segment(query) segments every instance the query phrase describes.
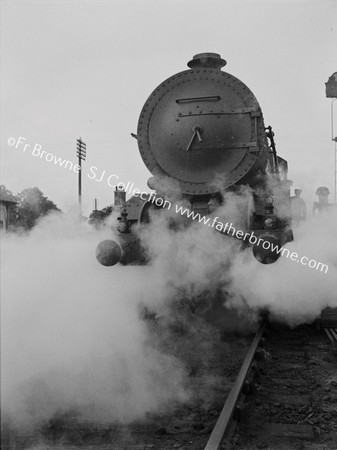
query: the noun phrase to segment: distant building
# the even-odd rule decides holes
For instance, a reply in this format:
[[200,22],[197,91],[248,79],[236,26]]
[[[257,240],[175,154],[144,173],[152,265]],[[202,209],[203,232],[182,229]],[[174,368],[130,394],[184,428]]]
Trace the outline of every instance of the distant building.
[[7,231],[11,226],[15,224],[16,220],[16,215],[14,211],[14,207],[18,201],[14,197],[2,192],[0,195],[0,231]]

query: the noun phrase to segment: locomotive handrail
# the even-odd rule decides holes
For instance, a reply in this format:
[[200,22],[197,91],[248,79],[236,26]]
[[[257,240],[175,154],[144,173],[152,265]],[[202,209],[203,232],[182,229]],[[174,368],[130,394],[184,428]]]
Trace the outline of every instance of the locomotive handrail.
[[[243,108],[240,108],[232,109],[225,111],[226,110],[216,111],[207,111],[195,113],[191,112],[186,113],[188,114],[179,113],[178,116],[181,117],[189,117],[198,116],[196,117],[211,115],[217,116],[228,115],[249,114],[251,114],[255,116],[253,117],[260,116],[261,114],[260,109],[255,107],[247,107]],[[175,101],[178,103],[178,100]],[[182,100],[186,100],[188,99],[184,99]]]
[[194,97],[188,98],[176,99],[176,103],[178,104],[182,104],[194,102],[207,101],[218,101],[222,98],[220,96],[216,95],[217,96],[212,96]]
[[271,126],[269,126],[265,128],[266,134],[270,142],[270,147],[273,154],[275,168],[275,172],[278,173],[278,160],[275,142],[274,139],[274,133]]

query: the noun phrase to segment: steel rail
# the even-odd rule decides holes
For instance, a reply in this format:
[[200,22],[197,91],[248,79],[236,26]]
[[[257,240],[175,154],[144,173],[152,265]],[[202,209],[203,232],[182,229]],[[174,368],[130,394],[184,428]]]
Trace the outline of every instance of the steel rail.
[[244,384],[257,349],[264,331],[265,325],[263,324],[255,336],[251,345],[247,353],[235,382],[227,398],[224,406],[217,421],[210,437],[204,449],[205,450],[217,450],[219,449],[225,434],[228,428],[231,423],[235,408],[240,398]]

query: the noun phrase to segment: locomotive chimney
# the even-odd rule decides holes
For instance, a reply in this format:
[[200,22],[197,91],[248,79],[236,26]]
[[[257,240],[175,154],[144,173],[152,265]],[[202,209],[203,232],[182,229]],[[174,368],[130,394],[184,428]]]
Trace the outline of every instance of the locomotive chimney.
[[114,205],[117,206],[123,206],[126,201],[126,192],[123,190],[121,190],[116,187],[114,193]]
[[216,53],[202,53],[195,55],[192,60],[187,63],[188,66],[193,69],[194,68],[204,68],[221,69],[221,67],[223,67],[228,63],[223,59],[222,59],[220,55]]

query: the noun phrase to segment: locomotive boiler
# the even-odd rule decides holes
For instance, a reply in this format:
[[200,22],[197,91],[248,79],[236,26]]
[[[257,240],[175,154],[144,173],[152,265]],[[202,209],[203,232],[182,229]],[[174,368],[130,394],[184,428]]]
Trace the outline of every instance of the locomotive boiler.
[[221,69],[227,62],[215,53],[196,54],[188,64],[189,69],[173,75],[157,87],[148,98],[140,114],[136,137],[141,157],[153,176],[148,181],[148,187],[154,191],[146,195],[134,195],[122,205],[118,226],[118,241],[107,240],[100,243],[95,254],[101,264],[109,266],[118,263],[143,263],[146,259],[140,238],[135,230],[137,224],[145,224],[151,220],[151,211],[160,209],[169,192],[164,190],[166,185],[174,186],[184,200],[188,201],[190,210],[203,216],[211,215],[214,205],[222,205],[227,191],[235,191],[241,186],[249,186],[253,205],[248,210],[245,231],[247,236],[256,236],[260,243],[266,242],[270,245],[253,245],[253,253],[257,260],[264,264],[273,263],[278,259],[279,253],[270,249],[274,246],[279,248],[292,239],[290,204],[290,185],[287,179],[287,162],[277,155],[271,127],[265,127],[262,111],[256,98],[247,86],[237,78]]

